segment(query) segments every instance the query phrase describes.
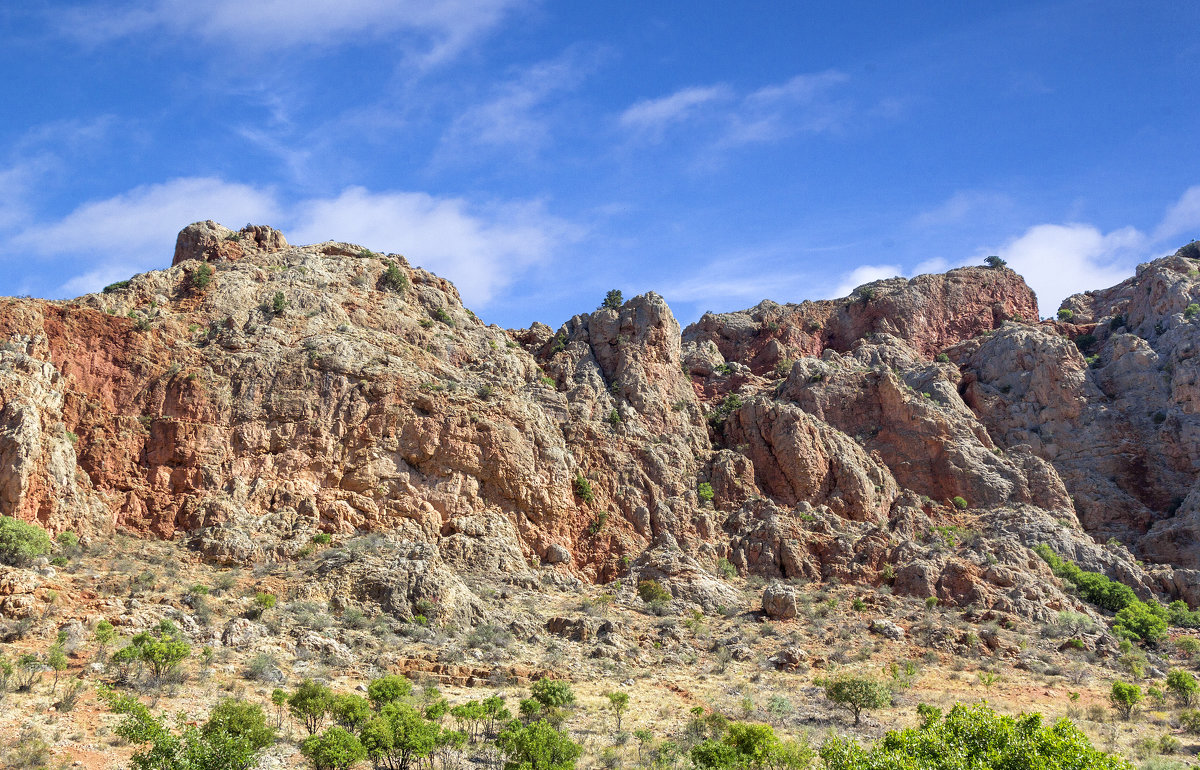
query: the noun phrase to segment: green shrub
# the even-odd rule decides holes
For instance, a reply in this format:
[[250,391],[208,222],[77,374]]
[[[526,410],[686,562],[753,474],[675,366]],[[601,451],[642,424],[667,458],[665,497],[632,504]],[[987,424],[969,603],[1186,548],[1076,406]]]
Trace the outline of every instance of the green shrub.
[[639,596],[645,603],[650,604],[669,602],[672,598],[672,594],[656,580],[649,579],[639,582],[637,590]]
[[1190,734],[1200,734],[1200,711],[1193,709],[1184,709],[1179,714],[1179,720],[1184,730]]
[[55,540],[63,548],[72,551],[79,546],[79,539],[77,535],[71,531],[64,531],[59,534]]
[[1190,319],[1200,312],[1200,304],[1192,303],[1185,308],[1184,314],[1185,318]]
[[129,286],[131,282],[130,280],[122,280],[110,284],[104,287],[103,292],[106,294],[114,292]]
[[952,500],[955,507],[961,510],[964,510],[968,508],[968,503],[963,497],[959,496],[955,496]]
[[276,730],[268,725],[266,715],[260,705],[235,698],[221,700],[214,708],[201,731],[203,735],[208,736],[221,732],[236,740],[243,740],[256,751],[267,748],[275,742]]
[[48,533],[40,527],[8,516],[0,516],[0,562],[12,565],[23,565],[51,551],[51,542]]
[[563,708],[574,704],[576,699],[575,695],[568,681],[543,678],[534,682],[531,686],[531,696],[545,708]]
[[1182,669],[1174,669],[1168,673],[1166,684],[1167,688],[1176,698],[1180,706],[1185,707],[1193,706],[1200,691],[1200,685],[1194,675]]
[[950,359],[947,353],[943,352],[935,356],[935,361],[939,363],[950,363]]
[[301,753],[312,763],[314,770],[347,770],[367,757],[367,751],[359,738],[339,727],[334,726],[319,735],[311,734],[301,743]]
[[1160,603],[1147,603],[1136,600],[1117,612],[1113,625],[1114,632],[1119,636],[1124,636],[1152,643],[1156,643],[1165,637],[1167,627],[1166,610]]
[[349,730],[358,731],[372,716],[372,709],[367,699],[361,696],[352,694],[338,694],[333,697],[330,704],[330,713],[334,721],[340,726]]
[[379,284],[382,289],[386,291],[390,291],[401,295],[405,294],[409,286],[409,279],[402,269],[393,261],[389,260],[381,277]]
[[996,269],[1005,267],[1007,265],[1007,261],[998,256],[993,255],[991,256],[987,256],[984,261],[985,265],[990,268]]
[[613,289],[608,291],[602,304],[600,309],[606,309],[619,310],[624,303],[623,295],[621,291],[617,289]]
[[709,421],[714,427],[718,426],[722,423],[735,411],[743,406],[743,400],[736,394],[729,394],[713,412],[709,416]]
[[397,702],[412,694],[412,683],[407,678],[397,675],[386,675],[371,681],[368,686],[368,699],[377,710],[390,703]]
[[1112,707],[1121,714],[1124,719],[1130,719],[1134,710],[1144,697],[1140,686],[1118,680],[1113,682],[1109,697]]
[[581,754],[581,747],[543,719],[528,725],[523,725],[519,722],[513,721],[501,732],[496,741],[497,745],[506,755],[505,770],[573,770],[576,760]]
[[1058,556],[1044,543],[1032,549],[1049,565],[1056,576],[1071,582],[1084,600],[1108,610],[1118,612],[1138,600],[1132,589],[1101,574],[1082,570],[1072,562]]
[[573,486],[575,494],[583,503],[590,504],[594,502],[594,492],[590,481],[584,476],[582,472],[578,472],[573,480]]
[[190,277],[191,288],[197,291],[204,291],[211,283],[213,276],[213,268],[206,263],[200,266]]
[[329,545],[332,541],[332,536],[328,533],[321,532],[323,533],[318,533],[313,536],[312,541],[314,543],[322,545]]
[[1061,321],[1067,322],[1073,320],[1073,311],[1064,307],[1057,312],[1057,318]]
[[1036,713],[1013,717],[998,714],[985,704],[969,705],[958,704],[943,718],[937,709],[929,709],[922,715],[924,723],[920,727],[888,732],[884,738],[868,749],[849,739],[834,737],[821,746],[820,754],[827,770],[978,770],[1132,770],[1128,762],[1120,757],[1099,752],[1091,746],[1086,736],[1069,720],[1063,719],[1048,727],[1042,724],[1042,716]]
[[837,675],[818,683],[823,686],[826,698],[839,707],[853,714],[856,727],[860,722],[862,712],[868,709],[876,709],[890,706],[892,702],[892,693],[885,683],[869,677],[861,677],[847,673]]
[[286,309],[289,303],[282,291],[276,291],[273,296],[270,305],[271,312],[276,315],[282,314]]
[[240,701],[225,701],[217,707],[203,727],[185,726],[178,734],[163,720],[155,717],[145,705],[132,697],[104,690],[100,693],[112,711],[125,717],[117,726],[115,733],[130,743],[148,746],[129,758],[134,770],[244,770],[256,766],[259,753],[274,742],[274,730],[266,726],[260,707]]
[[163,620],[154,631],[140,633],[132,638],[130,645],[113,654],[113,660],[119,663],[139,662],[148,666],[155,680],[160,680],[176,671],[180,663],[191,655],[191,647],[178,637],[178,629],[169,621]]
[[702,503],[707,503],[713,500],[715,495],[713,488],[709,482],[699,482],[697,489],[697,495]]

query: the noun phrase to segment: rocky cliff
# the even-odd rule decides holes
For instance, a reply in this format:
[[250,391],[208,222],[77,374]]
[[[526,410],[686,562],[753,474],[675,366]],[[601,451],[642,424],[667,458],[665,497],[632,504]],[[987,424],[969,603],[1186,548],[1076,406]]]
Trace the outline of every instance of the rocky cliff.
[[96,539],[117,530],[188,541],[207,559],[231,564],[283,559],[300,552],[316,533],[386,532],[411,546],[400,587],[347,578],[363,565],[343,564],[328,581],[346,580],[401,607],[437,593],[470,618],[475,600],[453,575],[472,571],[519,582],[537,571],[591,581],[656,577],[681,601],[714,610],[727,598],[713,571],[722,558],[745,574],[891,583],[895,592],[1032,618],[1081,603],[1061,591],[1029,546],[1044,542],[1084,566],[1123,579],[1143,593],[1200,600],[1200,525],[1198,381],[1200,258],[1194,245],[1145,266],[1119,287],[1069,298],[1070,321],[1039,322],[1035,294],[1010,269],[981,267],[867,284],[848,298],[709,315],[682,331],[663,298],[651,293],[550,326],[507,331],[476,318],[449,283],[394,256],[335,241],[297,248],[266,226],[233,231],[208,221],[181,231],[171,267],[69,302],[4,299],[0,311],[0,511]]

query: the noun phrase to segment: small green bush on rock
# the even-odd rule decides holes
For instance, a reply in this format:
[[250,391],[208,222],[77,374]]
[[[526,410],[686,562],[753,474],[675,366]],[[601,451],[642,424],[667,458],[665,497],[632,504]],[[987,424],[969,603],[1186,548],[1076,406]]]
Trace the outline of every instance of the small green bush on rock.
[[51,549],[51,542],[48,533],[40,527],[8,516],[0,516],[0,561],[12,565],[26,564],[39,556],[46,555]]

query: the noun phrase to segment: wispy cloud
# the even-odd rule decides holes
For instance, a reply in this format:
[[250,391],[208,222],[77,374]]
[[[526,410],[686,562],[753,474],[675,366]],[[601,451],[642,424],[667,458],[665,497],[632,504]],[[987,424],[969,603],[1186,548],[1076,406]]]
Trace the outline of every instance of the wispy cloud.
[[660,136],[663,129],[671,124],[685,120],[701,106],[729,99],[732,95],[732,90],[722,84],[704,87],[688,87],[664,97],[639,101],[627,108],[620,116],[619,123],[623,127]]
[[552,98],[575,89],[595,66],[599,53],[591,49],[574,48],[555,59],[538,63],[519,72],[509,80],[498,85],[488,97],[466,109],[452,122],[443,139],[439,154],[439,163],[468,145],[513,150],[528,158],[541,150],[550,136],[553,107],[550,103]]
[[689,124],[706,127],[718,147],[728,147],[774,141],[799,133],[817,133],[836,130],[851,112],[848,105],[830,97],[833,90],[849,80],[849,75],[830,69],[826,72],[801,74],[781,83],[769,85],[741,94],[727,85],[691,86],[662,97],[639,101],[624,110],[618,118],[619,125],[645,139],[661,142],[668,128]]
[[53,10],[53,18],[63,33],[92,45],[131,37],[163,33],[222,44],[224,49],[250,43],[257,49],[275,49],[306,45],[332,46],[384,39],[418,51],[429,63],[449,59],[498,25],[512,10],[528,4],[528,0],[342,0],[257,0],[251,3],[244,0],[153,0],[117,7],[107,2],[88,2]]
[[918,230],[956,225],[993,214],[997,210],[1009,211],[1013,204],[1012,199],[1004,194],[982,191],[958,191],[944,202],[917,215],[911,223]]
[[831,70],[826,72],[797,75],[785,83],[763,87],[746,96],[739,109],[730,116],[731,125],[720,143],[727,145],[737,145],[772,141],[797,133],[818,133],[838,129],[850,113],[848,104],[828,98],[833,89],[849,80],[849,76],[842,72]]

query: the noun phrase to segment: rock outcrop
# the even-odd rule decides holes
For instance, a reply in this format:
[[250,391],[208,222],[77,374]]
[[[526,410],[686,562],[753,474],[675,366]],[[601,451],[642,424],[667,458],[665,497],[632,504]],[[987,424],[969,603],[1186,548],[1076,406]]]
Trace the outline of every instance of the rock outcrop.
[[[315,534],[385,533],[392,549],[353,560],[329,559],[313,575],[310,598],[348,606],[369,601],[402,619],[432,611],[458,624],[491,622],[464,575],[528,584],[538,581],[659,581],[678,603],[717,613],[739,601],[719,570],[772,578],[888,583],[898,593],[1035,619],[1082,604],[1063,592],[1030,547],[1044,542],[1080,564],[1127,582],[1143,594],[1197,598],[1200,530],[1200,363],[1200,273],[1189,251],[1143,266],[1129,283],[1069,300],[1070,320],[1038,323],[1035,294],[1010,269],[974,268],[867,284],[848,298],[706,316],[682,332],[664,299],[652,293],[572,318],[556,330],[540,324],[514,332],[487,325],[464,307],[453,285],[405,261],[339,242],[293,247],[271,227],[248,226],[237,232],[203,221],[181,231],[172,266],[69,302],[0,300],[0,507],[3,513],[96,538],[117,529],[144,536],[187,539],[206,560],[227,564],[279,561],[307,551]],[[799,612],[794,588],[781,584],[764,597],[763,609],[776,618]],[[315,637],[298,641],[330,656],[339,651]],[[229,629],[239,645],[252,641],[252,628]],[[1113,536],[1131,549],[1095,545]],[[1144,569],[1134,557],[1163,563]]]

